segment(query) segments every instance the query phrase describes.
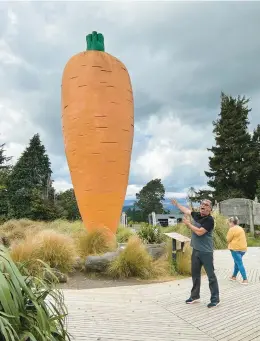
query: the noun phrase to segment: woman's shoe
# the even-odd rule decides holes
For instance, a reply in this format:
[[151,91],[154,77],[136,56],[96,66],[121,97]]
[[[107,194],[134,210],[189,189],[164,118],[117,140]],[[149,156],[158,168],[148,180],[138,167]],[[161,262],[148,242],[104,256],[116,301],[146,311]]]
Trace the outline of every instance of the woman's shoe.
[[233,276],[228,279],[231,281],[236,281],[236,277],[233,277]]
[[243,285],[248,285],[248,280],[244,280],[240,283]]

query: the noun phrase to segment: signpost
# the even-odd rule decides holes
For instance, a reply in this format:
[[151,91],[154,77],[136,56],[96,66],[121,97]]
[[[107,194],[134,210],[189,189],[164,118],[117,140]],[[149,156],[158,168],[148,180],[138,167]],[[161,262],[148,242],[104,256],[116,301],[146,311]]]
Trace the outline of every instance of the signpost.
[[[187,243],[191,241],[190,238],[187,237],[175,232],[171,232],[173,233],[164,233],[164,234],[172,239],[172,257],[175,262],[176,260],[177,252],[180,251],[182,251],[183,253],[185,243]],[[180,243],[180,247],[178,247],[179,245]],[[176,243],[178,242],[178,244]]]

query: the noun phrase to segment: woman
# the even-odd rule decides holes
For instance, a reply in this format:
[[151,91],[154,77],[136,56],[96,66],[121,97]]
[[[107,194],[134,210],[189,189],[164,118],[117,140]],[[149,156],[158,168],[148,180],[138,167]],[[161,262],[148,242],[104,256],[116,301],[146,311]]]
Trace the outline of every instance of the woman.
[[242,259],[245,254],[247,250],[247,242],[245,233],[243,228],[238,225],[239,221],[237,217],[232,217],[228,219],[229,229],[227,236],[228,246],[228,248],[231,252],[232,256],[234,260],[234,271],[232,277],[229,279],[232,281],[236,281],[236,279],[238,272],[240,272],[243,279],[242,284],[247,285],[248,283],[246,272],[243,264],[243,260]]

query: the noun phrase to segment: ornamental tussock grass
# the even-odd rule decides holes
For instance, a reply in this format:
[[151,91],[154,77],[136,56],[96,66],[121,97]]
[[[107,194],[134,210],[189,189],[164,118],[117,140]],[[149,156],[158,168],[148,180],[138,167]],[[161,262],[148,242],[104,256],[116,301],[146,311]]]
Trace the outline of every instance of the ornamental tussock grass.
[[124,226],[119,226],[117,230],[116,237],[118,243],[126,243],[129,239],[129,238],[135,234],[130,228],[122,227]]
[[40,274],[42,266],[41,261],[46,263],[51,267],[63,273],[67,273],[72,271],[75,263],[76,255],[75,245],[72,238],[54,231],[45,230],[35,235],[30,235],[24,240],[13,244],[10,253],[13,260],[17,263],[25,263],[30,262],[28,268],[32,273]]
[[29,220],[30,219],[21,219],[19,220],[10,220],[6,222],[1,226],[0,227],[0,232],[1,236],[6,238],[8,240],[8,244],[13,244],[11,243],[16,242],[24,239],[30,234],[35,234],[44,229],[45,223],[38,222]]
[[114,278],[127,278],[136,277],[142,279],[150,279],[169,274],[169,264],[167,258],[162,258],[154,262],[152,258],[148,253],[145,247],[142,242],[138,236],[131,236],[125,248],[113,262],[109,266],[107,271],[108,275]]
[[97,255],[102,254],[106,252],[112,251],[116,249],[116,242],[115,238],[111,237],[108,230],[104,229],[98,229],[90,232],[84,231],[83,231],[78,234],[76,238],[76,242],[77,250],[80,256],[84,258],[88,256],[89,255]]
[[228,231],[227,217],[224,216],[217,212],[213,212],[212,215],[214,218],[215,225],[214,228],[214,247],[216,250],[221,249],[226,249],[227,247],[227,242],[226,238]]
[[176,269],[179,274],[184,275],[191,275],[191,262],[192,248],[191,248],[189,243],[185,243],[184,249],[183,252],[177,252],[176,263]]
[[78,234],[79,233],[86,231],[86,230],[82,221],[78,221],[72,222],[65,220],[60,219],[56,220],[47,224],[46,228],[51,229],[55,231],[59,232],[63,234],[67,234],[73,236]]
[[130,238],[125,248],[119,255],[110,265],[108,269],[108,274],[114,278],[121,278],[138,277],[143,279],[147,279],[151,277],[152,269],[152,259],[150,255],[149,255],[141,241],[138,237],[135,236]]

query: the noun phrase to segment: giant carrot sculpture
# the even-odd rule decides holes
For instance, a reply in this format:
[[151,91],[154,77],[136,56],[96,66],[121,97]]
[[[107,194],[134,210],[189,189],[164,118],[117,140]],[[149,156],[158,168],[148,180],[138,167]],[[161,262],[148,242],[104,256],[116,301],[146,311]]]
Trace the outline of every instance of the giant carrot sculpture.
[[94,32],[86,37],[87,43],[87,50],[72,57],[65,66],[62,79],[62,118],[65,149],[67,159],[78,205],[84,223],[88,231],[103,227],[109,228],[115,234],[119,223],[121,212],[125,197],[128,180],[133,139],[134,123],[134,115],[133,96],[130,78],[126,67],[117,59],[104,51],[104,39],[102,35]]

